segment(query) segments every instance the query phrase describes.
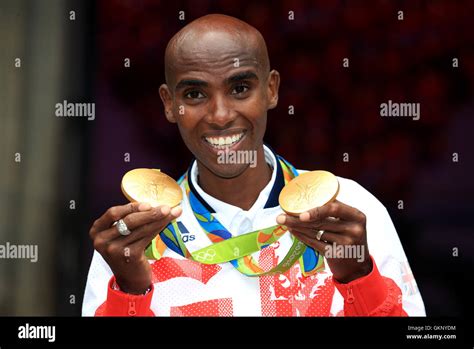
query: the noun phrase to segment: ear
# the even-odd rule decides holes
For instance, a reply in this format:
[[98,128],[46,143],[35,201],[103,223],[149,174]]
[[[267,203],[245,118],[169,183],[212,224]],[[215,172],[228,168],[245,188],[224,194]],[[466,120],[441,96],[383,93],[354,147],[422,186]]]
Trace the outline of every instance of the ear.
[[278,94],[280,82],[280,75],[277,70],[273,70],[269,72],[268,82],[267,93],[268,105],[268,109],[272,109],[276,107],[278,102]]
[[159,89],[159,93],[164,106],[164,109],[167,120],[172,123],[176,123],[176,120],[173,114],[173,98],[169,88],[166,84],[162,84]]

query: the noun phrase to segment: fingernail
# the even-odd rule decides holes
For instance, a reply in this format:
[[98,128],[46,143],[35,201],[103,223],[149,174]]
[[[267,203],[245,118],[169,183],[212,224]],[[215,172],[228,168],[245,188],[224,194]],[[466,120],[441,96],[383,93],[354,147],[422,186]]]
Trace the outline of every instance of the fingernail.
[[301,221],[309,221],[310,217],[310,214],[308,212],[305,212],[301,213],[299,217]]
[[277,223],[280,224],[284,224],[286,220],[286,216],[284,215],[279,215],[276,220],[277,220]]
[[178,217],[182,212],[182,208],[179,206],[175,207],[171,210],[171,215],[175,216],[173,217]]
[[161,213],[165,216],[169,214],[170,212],[170,207],[166,205],[162,206],[161,207]]
[[151,205],[148,203],[143,202],[139,204],[138,209],[140,211],[147,211],[151,209]]

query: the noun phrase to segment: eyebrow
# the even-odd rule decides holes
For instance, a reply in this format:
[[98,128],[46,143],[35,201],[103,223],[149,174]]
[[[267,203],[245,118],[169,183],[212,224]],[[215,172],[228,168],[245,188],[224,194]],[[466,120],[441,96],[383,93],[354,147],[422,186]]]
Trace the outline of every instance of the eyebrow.
[[244,80],[250,80],[255,79],[253,80],[258,80],[258,79],[257,75],[253,72],[249,71],[245,71],[245,72],[238,73],[226,79],[226,81],[228,84],[233,83]]
[[[244,72],[240,72],[226,79],[226,83],[229,84],[245,80],[258,80],[258,76],[253,72],[248,71]],[[185,79],[179,81],[175,88],[177,90],[187,87],[207,87],[208,83],[202,80],[194,79]]]
[[208,86],[208,83],[204,81],[200,80],[192,79],[186,79],[179,81],[175,88],[176,90],[181,89],[187,87],[204,87]]

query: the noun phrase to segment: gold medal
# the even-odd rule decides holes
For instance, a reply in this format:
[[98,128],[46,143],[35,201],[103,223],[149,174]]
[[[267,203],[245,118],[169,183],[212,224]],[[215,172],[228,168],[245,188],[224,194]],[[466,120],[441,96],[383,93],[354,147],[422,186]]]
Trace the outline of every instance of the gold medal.
[[297,216],[301,213],[317,207],[322,206],[336,199],[339,189],[339,184],[336,176],[331,173],[326,171],[319,170],[304,173],[299,175],[290,181],[282,190],[279,196],[279,202],[281,207],[287,214]]
[[171,207],[177,206],[182,201],[182,191],[179,185],[174,179],[163,173],[158,169],[153,169],[139,168],[128,172],[122,177],[121,188],[123,193],[131,202],[143,202],[148,203],[153,207],[163,205],[167,205]]

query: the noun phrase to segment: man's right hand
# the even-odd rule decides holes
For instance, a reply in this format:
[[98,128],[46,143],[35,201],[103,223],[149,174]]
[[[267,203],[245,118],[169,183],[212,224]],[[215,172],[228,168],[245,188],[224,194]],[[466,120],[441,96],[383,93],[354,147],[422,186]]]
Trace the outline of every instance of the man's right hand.
[[[148,203],[135,203],[119,206],[111,207],[99,218],[93,224],[89,233],[95,248],[102,256],[108,264],[113,272],[120,288],[124,292],[134,294],[142,294],[151,286],[151,267],[144,253],[145,249],[157,234],[163,230],[170,222],[181,215],[182,210],[179,206],[172,209],[168,206],[163,206],[152,208]],[[122,218],[132,234],[125,236],[121,235],[113,224]]]

